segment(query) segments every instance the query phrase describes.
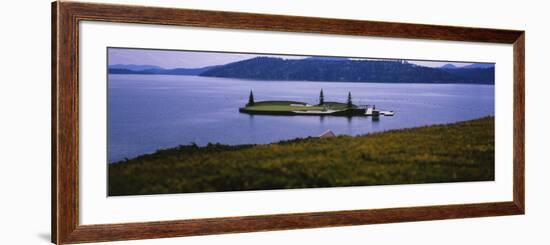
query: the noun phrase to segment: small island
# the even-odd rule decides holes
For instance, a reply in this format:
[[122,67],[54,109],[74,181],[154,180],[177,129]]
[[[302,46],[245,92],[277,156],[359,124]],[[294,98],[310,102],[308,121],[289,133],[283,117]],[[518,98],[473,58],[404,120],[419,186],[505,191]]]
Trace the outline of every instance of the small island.
[[324,97],[323,90],[321,90],[318,104],[314,105],[303,102],[295,101],[255,101],[252,90],[250,93],[248,103],[243,107],[239,108],[239,112],[254,115],[295,115],[318,116],[369,116],[378,117],[379,115],[390,116],[394,115],[394,111],[380,111],[376,109],[375,105],[357,105],[352,102],[351,92],[348,93],[347,103],[337,102],[325,102]]

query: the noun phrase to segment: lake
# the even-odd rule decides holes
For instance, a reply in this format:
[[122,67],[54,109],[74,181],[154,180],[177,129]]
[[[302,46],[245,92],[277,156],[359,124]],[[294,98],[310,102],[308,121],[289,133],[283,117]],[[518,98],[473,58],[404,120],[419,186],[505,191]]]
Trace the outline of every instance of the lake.
[[[394,129],[407,128],[436,124],[450,123],[494,115],[494,85],[442,84],[401,84],[291,81],[261,81],[191,76],[149,75],[116,75],[110,74],[108,80],[108,161],[112,162],[154,152],[158,149],[193,143],[204,145],[209,143],[236,144],[262,144],[300,137],[318,136],[327,130],[331,130],[338,135],[358,135]],[[269,100],[295,100],[317,105],[321,88],[324,92],[325,101],[335,101],[346,102],[348,92],[352,93],[353,103],[375,105],[378,110],[395,110],[395,116],[390,117],[381,116],[378,122],[369,117],[270,116],[241,114],[238,109],[247,103],[250,90],[253,90],[256,101]]]

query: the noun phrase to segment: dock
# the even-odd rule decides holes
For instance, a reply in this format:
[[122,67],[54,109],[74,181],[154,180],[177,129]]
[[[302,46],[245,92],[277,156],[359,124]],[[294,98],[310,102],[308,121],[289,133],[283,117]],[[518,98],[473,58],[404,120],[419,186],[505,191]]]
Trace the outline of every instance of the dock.
[[370,116],[374,115],[373,114],[373,110],[374,111],[372,107],[371,107],[367,108],[367,109],[365,113],[365,115]]
[[371,116],[375,117],[380,115],[387,116],[394,116],[394,111],[379,111],[375,109],[372,107],[368,107],[366,110],[365,115],[367,116]]

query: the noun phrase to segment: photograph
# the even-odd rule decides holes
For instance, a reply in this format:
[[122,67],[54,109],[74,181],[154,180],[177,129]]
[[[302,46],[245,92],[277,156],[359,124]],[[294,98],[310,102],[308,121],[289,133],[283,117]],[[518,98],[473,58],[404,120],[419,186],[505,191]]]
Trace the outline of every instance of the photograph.
[[108,196],[114,196],[333,187],[485,181],[494,181],[495,63],[351,57],[150,49],[107,47],[107,106]]
[[109,47],[107,51],[108,137],[108,190],[110,196],[333,187],[456,182],[494,180],[494,95],[495,63],[294,55],[146,49]]

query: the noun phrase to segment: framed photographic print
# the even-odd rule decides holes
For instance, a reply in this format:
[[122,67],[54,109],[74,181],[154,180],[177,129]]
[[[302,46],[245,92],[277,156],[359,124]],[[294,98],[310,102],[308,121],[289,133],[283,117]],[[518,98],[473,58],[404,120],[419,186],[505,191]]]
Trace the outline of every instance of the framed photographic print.
[[52,7],[52,242],[62,244],[245,232],[521,214],[525,213],[524,186],[524,63],[525,35],[524,31],[225,12],[57,1]]

